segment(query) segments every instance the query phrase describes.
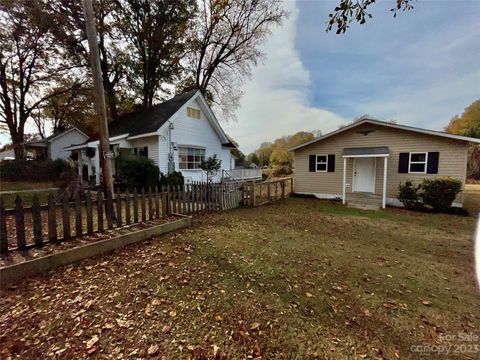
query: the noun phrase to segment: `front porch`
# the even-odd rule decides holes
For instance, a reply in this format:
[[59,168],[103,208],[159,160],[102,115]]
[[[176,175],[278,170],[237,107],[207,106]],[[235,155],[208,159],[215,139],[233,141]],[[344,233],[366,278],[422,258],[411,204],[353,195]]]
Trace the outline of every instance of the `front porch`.
[[[365,209],[374,210],[386,207],[387,184],[389,151],[388,147],[367,147],[363,148],[345,148],[343,152],[343,166],[342,203],[349,206]],[[347,174],[351,170],[351,177]]]

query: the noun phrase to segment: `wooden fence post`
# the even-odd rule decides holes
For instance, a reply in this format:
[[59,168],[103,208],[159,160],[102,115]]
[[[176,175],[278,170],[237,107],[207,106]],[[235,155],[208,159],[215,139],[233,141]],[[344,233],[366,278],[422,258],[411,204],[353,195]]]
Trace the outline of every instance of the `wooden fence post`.
[[17,195],[15,202],[16,203],[15,210],[16,227],[17,241],[17,246],[19,250],[26,250],[25,226],[23,204],[21,199],[19,195]]
[[293,176],[290,180],[290,193],[291,195],[294,191],[294,180]]
[[83,232],[82,225],[83,227],[82,220],[82,210],[80,194],[78,191],[75,198],[75,222],[76,236],[78,237],[82,236]]
[[65,192],[63,196],[62,203],[62,211],[63,231],[63,240],[67,240],[71,238],[70,223],[69,198],[67,193]]
[[122,202],[120,190],[117,187],[116,200],[116,221],[117,227],[121,227],[122,225]]
[[171,214],[170,193],[170,187],[166,187],[163,192],[165,205],[163,214],[164,213],[165,215],[169,215]]
[[114,218],[113,209],[113,203],[112,196],[115,194],[112,194],[108,189],[107,191],[106,211],[107,224],[108,228],[109,229],[113,229],[113,216]]
[[134,223],[138,223],[139,221],[139,220],[138,195],[136,187],[135,186],[133,193],[133,209],[134,219]]
[[85,205],[86,209],[87,232],[88,236],[93,234],[93,215],[92,202],[91,195],[90,191],[87,191],[86,196],[86,201]]
[[99,190],[97,193],[97,227],[99,232],[103,232],[104,230],[103,211],[103,192]]
[[158,190],[158,186],[155,186],[155,218],[158,219],[160,218],[160,202]]
[[130,194],[128,188],[126,190],[125,206],[126,220],[126,224],[129,225],[130,225],[131,221],[131,215],[130,211],[131,206],[130,201]]
[[144,187],[143,189],[142,187],[141,202],[142,220],[142,222],[146,222],[147,221],[146,212],[145,192],[145,191]]
[[56,206],[56,202],[55,198],[53,194],[49,194],[48,199],[48,238],[50,242],[56,243],[58,242],[57,231],[57,221]]
[[8,252],[8,238],[7,229],[6,216],[5,207],[3,199],[0,199],[0,254],[7,254]]
[[40,206],[40,202],[37,194],[34,194],[32,202],[32,212],[33,230],[34,240],[35,246],[39,247],[43,246],[42,231],[41,210]]
[[152,221],[154,217],[153,216],[153,207],[152,190],[150,186],[148,189],[148,218],[151,222]]

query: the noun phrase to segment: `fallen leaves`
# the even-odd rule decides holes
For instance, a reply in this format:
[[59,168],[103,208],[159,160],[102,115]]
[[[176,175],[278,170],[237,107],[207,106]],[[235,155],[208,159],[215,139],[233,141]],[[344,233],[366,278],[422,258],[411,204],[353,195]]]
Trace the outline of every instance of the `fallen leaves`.
[[259,328],[261,324],[259,322],[255,322],[250,325],[250,330],[255,330]]
[[98,335],[94,335],[91,339],[87,341],[86,345],[86,349],[89,354],[90,354],[96,351],[96,348],[93,347],[98,343],[99,339]]
[[152,345],[148,348],[147,353],[150,356],[152,356],[157,354],[159,350],[159,346],[157,345]]
[[163,334],[169,333],[171,330],[172,326],[170,325],[164,325],[161,331],[162,331]]

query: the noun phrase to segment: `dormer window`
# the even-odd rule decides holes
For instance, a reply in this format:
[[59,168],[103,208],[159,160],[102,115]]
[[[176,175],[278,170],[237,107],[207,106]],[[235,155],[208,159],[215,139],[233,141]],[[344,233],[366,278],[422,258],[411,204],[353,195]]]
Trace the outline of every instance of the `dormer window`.
[[202,118],[201,117],[201,113],[200,110],[191,107],[187,107],[187,116],[191,118],[198,119]]

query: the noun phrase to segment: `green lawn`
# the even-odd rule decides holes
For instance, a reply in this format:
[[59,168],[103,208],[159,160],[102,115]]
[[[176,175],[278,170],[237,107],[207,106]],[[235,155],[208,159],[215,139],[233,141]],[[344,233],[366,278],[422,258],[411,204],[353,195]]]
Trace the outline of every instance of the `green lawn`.
[[[412,345],[445,344],[445,335],[464,333],[480,336],[480,300],[474,284],[471,234],[475,218],[414,213],[392,209],[380,212],[354,210],[326,201],[291,198],[282,202],[253,209],[244,208],[198,218],[192,228],[118,251],[112,255],[85,261],[76,266],[59,269],[9,289],[3,289],[0,300],[0,330],[3,356],[16,355],[22,358],[56,357],[67,359],[89,356],[93,358],[145,358],[149,356],[168,359],[247,358],[278,359],[357,359],[362,358],[417,359],[421,356],[412,350]],[[443,356],[433,353],[430,358],[479,358],[474,347],[460,347],[480,344],[476,342],[459,341],[457,337],[449,343],[464,351]]]
[[466,184],[465,187],[465,197],[464,206],[467,210],[473,214],[479,214],[480,212],[480,184]]

